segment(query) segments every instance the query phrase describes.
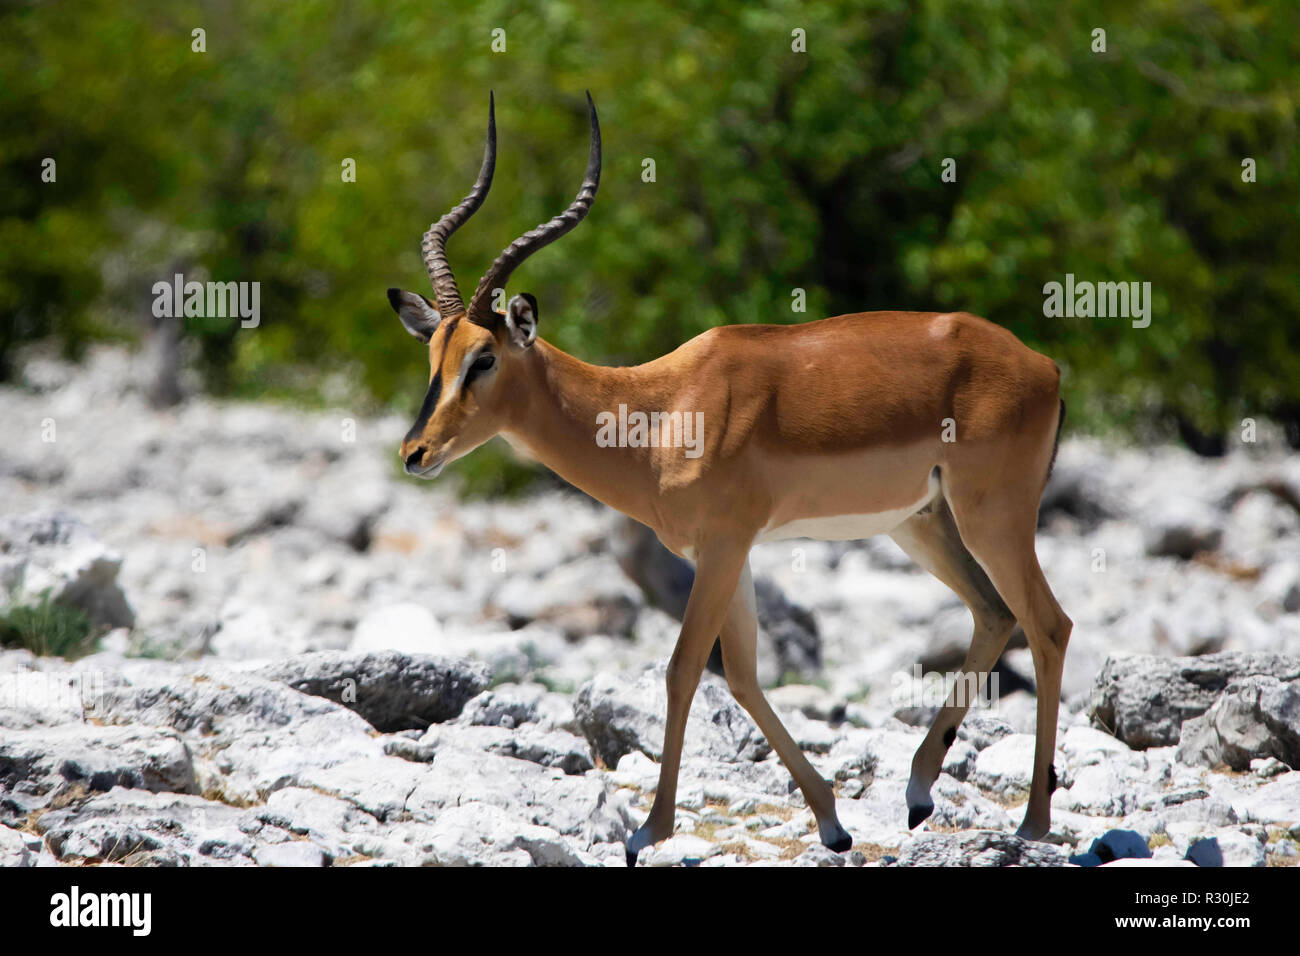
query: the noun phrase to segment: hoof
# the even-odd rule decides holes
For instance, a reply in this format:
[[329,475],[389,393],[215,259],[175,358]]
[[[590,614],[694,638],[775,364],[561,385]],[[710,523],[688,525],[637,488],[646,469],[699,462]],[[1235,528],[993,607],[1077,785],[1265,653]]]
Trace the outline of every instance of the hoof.
[[909,807],[908,828],[912,830],[930,816],[934,808],[932,803],[927,805],[917,805]]
[[828,848],[837,853],[843,853],[850,850],[853,842],[851,836],[846,833],[844,835],[831,842],[825,844]]
[[628,867],[634,867],[640,852],[655,842],[646,827],[642,826],[636,830],[628,840],[625,849]]
[[1023,839],[1031,841],[1041,841],[1047,836],[1050,830],[1050,826],[1043,826],[1026,819],[1021,825],[1016,832],[1016,836]]
[[832,820],[827,825],[819,826],[819,836],[823,845],[835,852],[840,853],[848,851],[852,845],[852,837],[836,820]]

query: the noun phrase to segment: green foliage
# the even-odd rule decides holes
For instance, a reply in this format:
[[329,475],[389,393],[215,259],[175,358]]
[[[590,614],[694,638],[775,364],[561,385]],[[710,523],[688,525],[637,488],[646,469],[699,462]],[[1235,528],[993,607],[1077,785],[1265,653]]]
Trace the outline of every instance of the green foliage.
[[[187,320],[213,387],[248,395],[289,368],[320,374],[347,372],[378,398],[414,411],[423,393],[425,353],[401,331],[383,296],[389,284],[427,292],[419,234],[468,190],[480,161],[488,89],[496,91],[501,156],[490,199],[449,246],[464,292],[508,241],[562,209],[576,191],[586,151],[584,88],[593,91],[606,139],[601,195],[585,225],[525,263],[511,285],[538,295],[544,337],[589,360],[621,363],[649,359],[718,323],[797,321],[868,309],[963,309],[990,317],[1062,363],[1072,423],[1147,428],[1169,416],[1197,430],[1219,433],[1248,413],[1300,423],[1300,284],[1282,251],[1299,249],[1297,119],[1300,7],[1166,0],[1149,3],[999,0],[626,4],[610,10],[559,0],[527,5],[490,0],[439,5],[402,0],[265,4],[186,0],[160,7],[89,1],[7,5],[0,22],[0,364],[24,341],[51,336],[73,350],[101,331],[140,328],[154,282],[180,271],[193,278],[261,282],[261,327]],[[1043,285],[1070,273],[1091,281],[1150,281],[1155,299],[1151,327],[1133,330],[1125,320],[1044,318]],[[488,463],[466,472],[490,488],[517,480]],[[40,182],[42,158],[58,160],[57,183]],[[940,181],[943,158],[957,160],[957,182]],[[807,290],[807,312],[791,312],[793,289]],[[193,28],[206,29],[206,53],[191,52]],[[1242,158],[1256,160],[1257,182],[1242,182]],[[1107,53],[1092,52],[1094,28],[1107,30]],[[493,29],[506,30],[506,53],[491,52]],[[793,29],[805,30],[807,53],[791,52]],[[342,182],[343,159],[356,160],[357,182]],[[655,160],[655,182],[643,182],[643,160]]]
[[0,647],[24,648],[39,656],[53,656],[75,659],[91,652],[97,635],[88,617],[78,609],[52,601],[47,590],[35,604],[13,604],[0,613]]

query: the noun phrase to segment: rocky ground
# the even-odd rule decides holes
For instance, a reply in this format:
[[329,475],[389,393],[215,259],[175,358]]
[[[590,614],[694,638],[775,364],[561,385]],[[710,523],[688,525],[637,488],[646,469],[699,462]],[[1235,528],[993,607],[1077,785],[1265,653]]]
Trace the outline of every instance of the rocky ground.
[[[638,574],[642,553],[619,517],[573,492],[547,491],[516,502],[460,502],[449,485],[400,477],[395,450],[406,420],[192,399],[165,413],[147,407],[137,357],[103,349],[82,366],[31,360],[21,385],[0,390],[0,582],[10,603],[30,603],[42,592],[83,609],[106,631],[95,653],[72,662],[19,650],[0,651],[0,865],[101,862],[264,865],[493,864],[624,865],[623,842],[651,805],[662,738],[663,667],[677,633],[671,604]],[[1171,448],[1123,448],[1066,438],[1045,501],[1038,554],[1075,627],[1067,658],[1052,836],[1042,844],[1017,840],[1034,736],[1029,651],[1010,650],[996,703],[967,717],[935,789],[935,814],[909,832],[903,795],[910,760],[940,693],[938,672],[956,670],[970,632],[969,614],[941,584],[914,568],[887,538],[858,543],[785,542],[757,547],[752,561],[766,608],[761,674],[787,726],[838,794],[840,819],[856,840],[848,855],[826,852],[790,778],[719,678],[706,674],[689,723],[675,837],[643,855],[639,865],[1267,865],[1300,861],[1300,463],[1266,433],[1215,462]]]

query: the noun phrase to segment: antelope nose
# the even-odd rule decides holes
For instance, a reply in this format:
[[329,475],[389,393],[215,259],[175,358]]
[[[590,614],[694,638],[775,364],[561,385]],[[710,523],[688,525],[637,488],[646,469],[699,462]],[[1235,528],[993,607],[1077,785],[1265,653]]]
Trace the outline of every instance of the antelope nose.
[[415,471],[421,458],[423,457],[423,450],[418,448],[405,456],[404,460],[406,473],[411,473]]

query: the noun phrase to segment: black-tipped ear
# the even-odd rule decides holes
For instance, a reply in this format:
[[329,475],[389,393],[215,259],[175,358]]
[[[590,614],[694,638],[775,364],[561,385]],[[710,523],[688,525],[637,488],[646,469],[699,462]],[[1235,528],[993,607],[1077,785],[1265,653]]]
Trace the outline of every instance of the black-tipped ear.
[[441,316],[431,302],[423,296],[394,288],[388,288],[387,293],[390,304],[409,333],[424,343],[428,343],[441,321]]
[[513,343],[521,348],[530,348],[537,337],[538,311],[537,301],[531,293],[522,293],[511,298],[507,305],[505,319]]

